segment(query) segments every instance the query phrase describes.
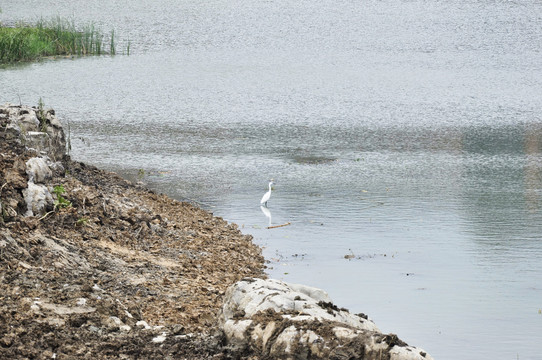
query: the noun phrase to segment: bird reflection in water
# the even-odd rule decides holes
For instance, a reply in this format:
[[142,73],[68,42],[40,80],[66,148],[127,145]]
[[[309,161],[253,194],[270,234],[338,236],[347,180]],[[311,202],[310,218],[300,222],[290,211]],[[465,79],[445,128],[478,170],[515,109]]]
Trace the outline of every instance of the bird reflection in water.
[[268,218],[269,224],[268,226],[271,227],[272,225],[272,216],[270,210],[266,207],[262,205],[260,208],[264,215]]

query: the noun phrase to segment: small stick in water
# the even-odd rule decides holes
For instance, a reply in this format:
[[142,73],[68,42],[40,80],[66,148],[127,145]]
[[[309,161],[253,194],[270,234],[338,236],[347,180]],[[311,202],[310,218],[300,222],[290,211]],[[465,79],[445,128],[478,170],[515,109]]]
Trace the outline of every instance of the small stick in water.
[[292,223],[288,222],[286,223],[281,225],[269,226],[268,225],[267,229],[271,229],[276,228],[287,226],[291,224]]

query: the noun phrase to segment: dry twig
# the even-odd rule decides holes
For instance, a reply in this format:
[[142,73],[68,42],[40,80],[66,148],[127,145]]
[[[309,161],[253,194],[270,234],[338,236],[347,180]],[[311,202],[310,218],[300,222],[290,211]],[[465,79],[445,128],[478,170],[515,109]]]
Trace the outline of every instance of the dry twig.
[[292,224],[289,222],[287,222],[287,223],[279,225],[272,226],[268,226],[267,229],[270,229],[282,227],[287,226]]

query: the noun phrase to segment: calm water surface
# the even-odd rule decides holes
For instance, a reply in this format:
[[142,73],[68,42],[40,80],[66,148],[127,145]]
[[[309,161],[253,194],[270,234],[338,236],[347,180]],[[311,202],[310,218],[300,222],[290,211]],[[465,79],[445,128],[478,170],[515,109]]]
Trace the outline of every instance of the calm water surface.
[[[368,314],[384,332],[394,332],[410,344],[423,347],[438,359],[542,359],[542,153],[542,4],[538,1],[263,1],[247,0],[194,2],[186,1],[56,1],[53,5],[39,1],[20,0],[1,3],[0,21],[7,23],[61,15],[82,24],[91,20],[106,31],[114,27],[118,35],[120,52],[130,39],[132,55],[49,61],[0,69],[0,102],[36,104],[41,96],[71,128],[72,157],[137,179],[140,168],[148,185],[179,199],[190,199],[239,226],[264,248],[270,276],[327,289],[337,305]],[[269,215],[260,210],[259,201],[272,177],[277,183],[269,204]],[[267,229],[288,222],[289,226]]]

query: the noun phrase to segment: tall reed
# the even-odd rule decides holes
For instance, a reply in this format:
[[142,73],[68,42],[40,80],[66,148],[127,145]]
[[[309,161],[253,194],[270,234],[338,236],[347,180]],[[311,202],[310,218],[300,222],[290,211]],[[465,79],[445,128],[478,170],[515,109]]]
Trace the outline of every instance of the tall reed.
[[114,28],[111,32],[110,45],[110,53],[111,55],[115,55],[116,53],[114,37]]
[[[0,27],[0,63],[4,63],[33,60],[43,57],[57,55],[97,55],[108,54],[104,50],[103,34],[95,28],[94,24],[90,24],[86,26],[81,30],[76,29],[75,23],[63,19],[59,17],[49,21],[41,20],[34,26],[18,25],[12,28],[4,27]],[[109,48],[109,54],[113,55],[116,54],[114,32],[113,30],[111,34]]]

